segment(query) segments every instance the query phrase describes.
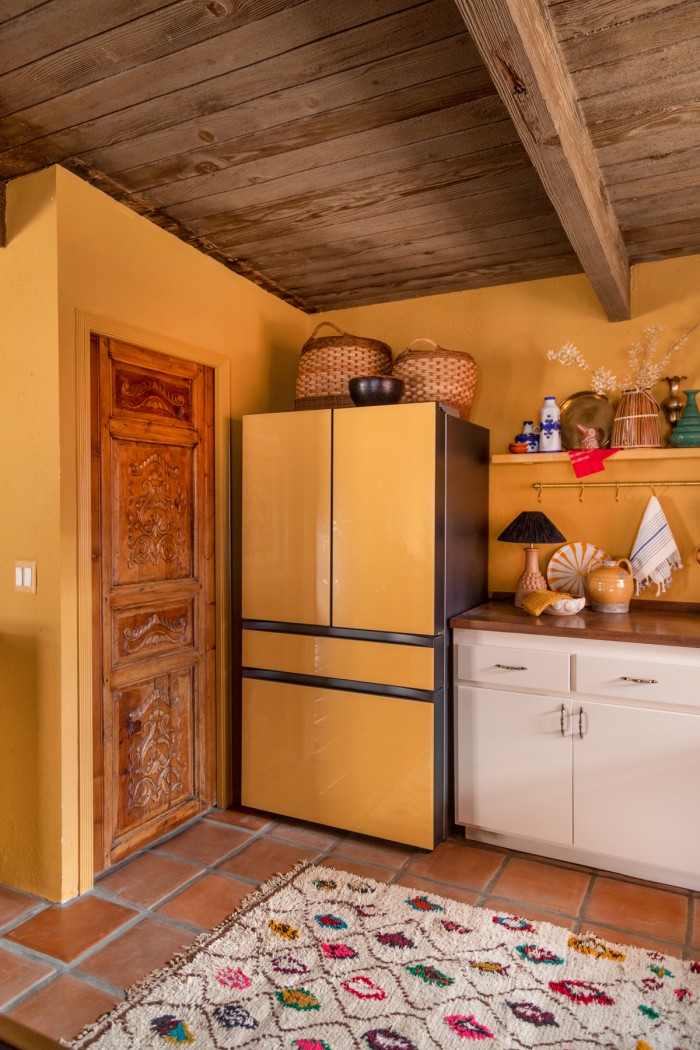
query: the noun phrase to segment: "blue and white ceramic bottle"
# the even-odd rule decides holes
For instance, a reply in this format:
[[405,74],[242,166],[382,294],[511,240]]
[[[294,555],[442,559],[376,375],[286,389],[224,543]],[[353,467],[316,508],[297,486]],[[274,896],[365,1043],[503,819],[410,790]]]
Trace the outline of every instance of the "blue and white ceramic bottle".
[[560,427],[560,411],[554,396],[546,396],[540,412],[539,447],[539,452],[558,452],[562,450]]

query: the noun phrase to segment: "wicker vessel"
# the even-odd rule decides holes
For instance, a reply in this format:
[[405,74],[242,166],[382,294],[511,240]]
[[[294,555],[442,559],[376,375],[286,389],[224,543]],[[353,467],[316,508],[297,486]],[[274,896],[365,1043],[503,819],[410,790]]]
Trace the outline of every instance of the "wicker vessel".
[[[353,404],[349,394],[348,381],[356,376],[390,375],[392,360],[391,348],[381,341],[354,335],[344,332],[329,321],[318,324],[302,348],[296,382],[295,409],[307,409],[349,407]],[[335,335],[317,336],[318,331],[325,326],[334,330]]]
[[[477,367],[473,357],[467,352],[444,349],[431,339],[419,338],[412,341],[406,349],[395,359],[392,374],[404,380],[404,392],[401,402],[439,401],[457,409],[462,419],[469,419],[477,378]],[[415,350],[418,343],[428,344],[430,349]]]
[[623,390],[613,423],[611,439],[611,448],[661,447],[659,424],[659,415],[660,407],[649,390],[643,389]]

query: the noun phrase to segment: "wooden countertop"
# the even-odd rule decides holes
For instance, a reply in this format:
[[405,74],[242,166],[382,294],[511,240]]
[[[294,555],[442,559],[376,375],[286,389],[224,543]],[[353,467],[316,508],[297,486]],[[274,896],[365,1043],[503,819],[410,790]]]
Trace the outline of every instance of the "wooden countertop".
[[467,628],[493,631],[551,635],[609,641],[631,642],[700,648],[700,605],[678,604],[659,602],[633,602],[627,614],[597,613],[585,608],[580,614],[566,616],[543,615],[536,618],[514,606],[512,600],[490,600],[482,605],[454,616],[449,623],[452,628]]

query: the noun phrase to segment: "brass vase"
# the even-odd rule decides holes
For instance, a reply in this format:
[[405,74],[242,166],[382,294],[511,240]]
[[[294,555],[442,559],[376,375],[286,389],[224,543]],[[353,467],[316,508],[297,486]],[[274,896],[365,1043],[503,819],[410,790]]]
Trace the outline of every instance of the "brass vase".
[[680,392],[680,383],[688,377],[685,376],[668,376],[663,379],[668,383],[670,392],[668,397],[663,401],[661,406],[672,428],[675,428],[684,407],[685,401]]

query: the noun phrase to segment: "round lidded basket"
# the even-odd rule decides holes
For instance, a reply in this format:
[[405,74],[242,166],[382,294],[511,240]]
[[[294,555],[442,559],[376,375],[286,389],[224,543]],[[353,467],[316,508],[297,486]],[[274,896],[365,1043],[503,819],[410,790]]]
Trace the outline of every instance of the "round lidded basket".
[[[392,356],[391,348],[381,341],[346,333],[330,322],[325,321],[318,324],[302,348],[296,380],[295,409],[308,409],[350,407],[354,404],[349,394],[348,383],[351,378],[372,375],[387,376],[391,374]],[[318,331],[325,326],[334,330],[335,335],[317,336]]]
[[[453,351],[441,347],[431,339],[417,337],[408,346],[394,361],[392,374],[404,380],[404,392],[401,402],[439,401],[457,409],[462,419],[468,420],[476,387],[477,367],[473,356],[465,351]],[[430,349],[415,349],[417,343],[429,344]]]
[[624,448],[647,447],[661,447],[659,424],[659,415],[660,407],[649,390],[638,388],[623,391],[613,422],[611,441],[611,447]]

